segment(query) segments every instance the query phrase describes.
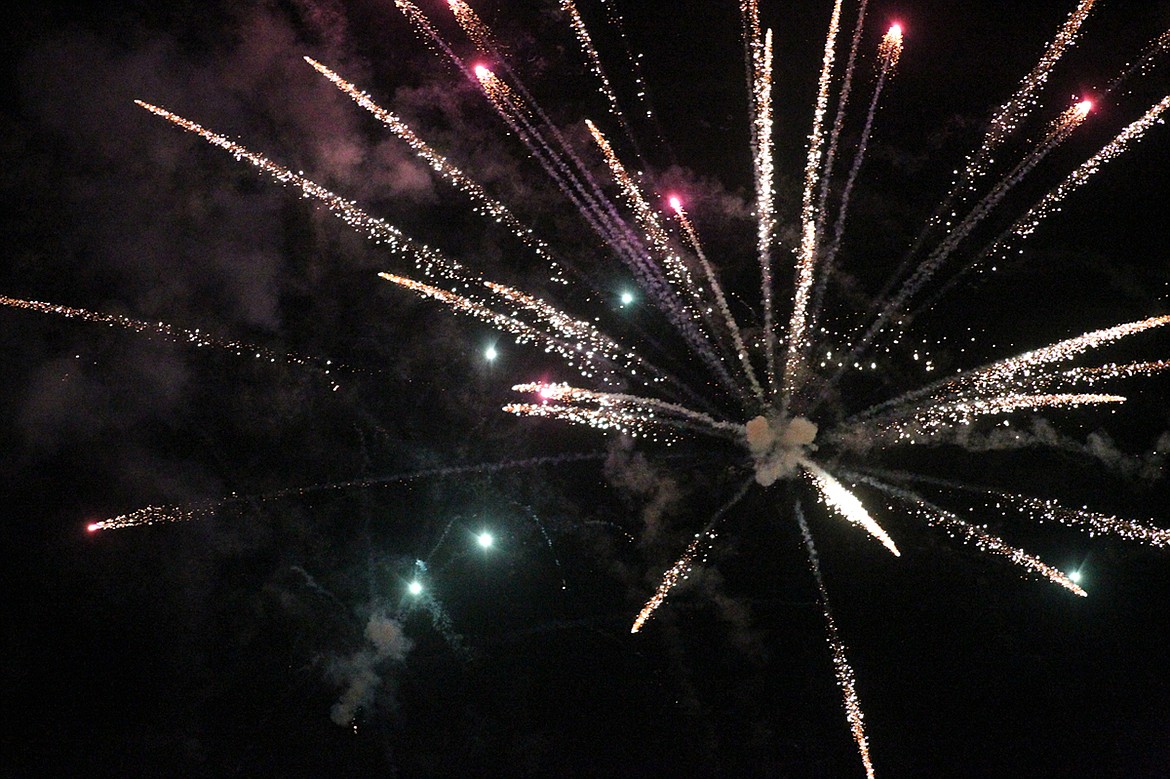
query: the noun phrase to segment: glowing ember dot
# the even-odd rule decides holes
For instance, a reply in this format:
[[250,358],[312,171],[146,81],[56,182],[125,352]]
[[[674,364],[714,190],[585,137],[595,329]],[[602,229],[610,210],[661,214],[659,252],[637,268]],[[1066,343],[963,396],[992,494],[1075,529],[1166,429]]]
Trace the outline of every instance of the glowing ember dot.
[[678,212],[682,212],[682,204],[680,199],[676,196],[671,196],[668,201],[670,206],[674,211]]
[[1080,583],[1083,577],[1081,571],[1077,570],[1072,570],[1068,575],[1069,579],[1075,583]]
[[1076,111],[1082,116],[1086,115],[1093,109],[1093,102],[1087,99],[1080,102],[1076,105]]
[[485,549],[489,548],[493,545],[494,539],[492,535],[488,532],[484,531],[477,536],[477,541],[480,547]]
[[478,79],[482,80],[492,75],[491,71],[486,66],[480,65],[475,65],[473,71]]
[[631,305],[634,301],[634,294],[629,291],[623,291],[620,296],[620,301],[622,306],[626,306]]
[[102,525],[99,521],[99,523],[92,523],[87,526],[86,530],[90,533],[94,533],[102,529]]
[[894,37],[900,37],[902,34],[902,27],[900,23],[893,23],[889,29],[887,35]]
[[495,360],[498,356],[498,352],[494,345],[489,345],[484,351],[484,358],[490,362]]
[[411,582],[408,586],[408,591],[411,595],[416,596],[421,594],[423,590],[423,585],[418,581],[416,580]]

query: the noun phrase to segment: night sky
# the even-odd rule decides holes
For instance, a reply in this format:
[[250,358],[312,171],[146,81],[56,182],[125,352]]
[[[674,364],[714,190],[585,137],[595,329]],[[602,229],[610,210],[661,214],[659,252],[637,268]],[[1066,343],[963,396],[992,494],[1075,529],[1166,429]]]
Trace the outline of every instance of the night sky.
[[[390,1],[46,3],[5,19],[0,294],[169,324],[277,353],[333,359],[330,373],[92,323],[0,307],[0,481],[4,582],[1,776],[864,776],[841,706],[819,604],[790,505],[802,498],[820,547],[828,593],[853,666],[880,777],[1168,777],[1170,766],[1170,552],[985,510],[977,521],[1057,566],[1084,573],[1085,600],[978,553],[863,494],[904,552],[900,560],[824,511],[801,484],[753,490],[730,514],[708,560],[636,636],[628,628],[659,577],[748,473],[736,448],[689,437],[670,447],[500,412],[518,381],[576,379],[553,358],[378,279],[377,272],[412,270],[321,208],[132,104],[135,97],[167,107],[305,174],[488,276],[555,299],[699,386],[708,377],[643,298],[619,305],[630,278],[462,76],[421,42]],[[638,111],[624,46],[595,0],[579,1],[634,130],[636,151],[611,120],[555,2],[472,4],[506,43],[512,66],[598,176],[604,175],[581,119],[598,120],[632,168],[639,154],[658,193],[681,192],[745,326],[760,323],[744,66],[737,3],[613,1],[644,76],[654,120]],[[1075,194],[997,274],[969,276],[922,315],[872,375],[847,378],[826,414],[850,412],[956,370],[1111,325],[1170,312],[1170,253],[1166,248],[1170,132],[1162,125]],[[872,85],[872,49],[891,20],[906,26],[906,51],[880,111],[828,304],[834,329],[854,327],[943,194],[993,109],[1009,96],[1075,3],[874,1],[846,137],[855,139]],[[1170,376],[1109,384],[1132,400],[1121,406],[1008,417],[1017,430],[1060,437],[1061,446],[989,452],[990,423],[968,441],[874,455],[874,464],[1033,495],[1170,526]],[[779,239],[797,236],[800,177],[830,2],[762,2],[763,24],[775,27]],[[1100,3],[1006,155],[1021,154],[1062,108],[1108,81],[1170,25],[1170,0]],[[581,277],[561,289],[517,241],[482,220],[401,143],[302,61],[306,54],[332,67],[403,118],[535,227]],[[991,237],[1170,89],[1170,62],[1103,99],[1087,123],[1015,190],[979,237]],[[193,521],[90,534],[86,524],[150,505],[208,506],[231,495],[234,501]],[[1170,358],[1170,333],[1154,331],[1090,356],[1081,364]],[[418,0],[460,52],[471,51],[438,0]],[[777,251],[778,300],[791,294],[788,253]],[[938,501],[965,513],[970,494],[939,492]],[[912,351],[930,352],[937,373],[924,374]],[[295,491],[361,479],[379,486]]]

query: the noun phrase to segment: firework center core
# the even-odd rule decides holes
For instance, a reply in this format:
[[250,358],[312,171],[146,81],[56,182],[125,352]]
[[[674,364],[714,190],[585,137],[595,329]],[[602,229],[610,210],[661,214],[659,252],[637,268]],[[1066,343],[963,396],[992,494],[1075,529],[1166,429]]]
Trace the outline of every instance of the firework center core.
[[772,413],[758,416],[748,421],[745,427],[746,444],[754,460],[756,481],[763,486],[769,486],[779,479],[788,477],[796,473],[799,464],[815,447],[814,442],[817,432],[817,425],[805,417],[798,416],[790,418],[779,414]]

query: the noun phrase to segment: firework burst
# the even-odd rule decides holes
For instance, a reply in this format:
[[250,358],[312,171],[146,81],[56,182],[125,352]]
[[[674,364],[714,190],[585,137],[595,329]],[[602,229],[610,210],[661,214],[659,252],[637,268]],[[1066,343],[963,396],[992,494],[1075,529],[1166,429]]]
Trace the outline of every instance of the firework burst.
[[[903,514],[1079,596],[1087,594],[1072,576],[920,494],[915,480],[927,477],[878,467],[908,449],[948,442],[955,431],[1017,414],[1124,403],[1127,397],[1097,389],[1103,383],[1152,375],[1170,368],[1168,361],[1077,363],[1116,342],[1170,324],[1170,316],[1154,316],[1095,330],[968,369],[874,400],[856,389],[852,369],[903,343],[918,307],[951,288],[958,274],[999,264],[1098,172],[1161,123],[1170,95],[1111,131],[1111,140],[1038,193],[1031,186],[1037,172],[1092,119],[1096,107],[1088,99],[1045,101],[1044,89],[1092,10],[1091,0],[1076,4],[1014,94],[993,111],[981,137],[875,305],[853,317],[841,312],[832,281],[850,271],[848,212],[878,120],[881,95],[894,87],[904,42],[900,23],[872,36],[866,2],[830,4],[797,204],[782,203],[777,192],[773,31],[764,27],[756,0],[742,0],[740,10],[748,77],[746,118],[755,203],[752,248],[760,282],[757,296],[736,308],[700,236],[701,215],[688,210],[682,197],[661,191],[634,137],[638,120],[622,111],[622,101],[578,7],[568,0],[558,4],[601,99],[601,112],[569,126],[550,117],[513,67],[497,35],[466,2],[451,0],[448,11],[466,39],[445,35],[433,9],[395,0],[419,38],[473,88],[556,189],[598,247],[596,263],[618,263],[638,285],[662,338],[609,335],[601,318],[570,293],[563,301],[489,278],[469,258],[454,258],[310,179],[235,140],[150,102],[137,104],[321,205],[390,253],[382,280],[543,350],[575,377],[573,383],[515,376],[519,399],[502,407],[508,413],[625,434],[655,444],[709,441],[743,482],[679,554],[632,623],[631,632],[643,631],[733,520],[734,508],[752,488],[792,497],[781,514],[795,523],[807,551],[850,730],[868,776],[875,775],[856,680],[829,597],[807,514],[818,501],[826,514],[861,530],[894,556],[901,555],[896,539],[874,516],[873,497],[895,504]],[[590,287],[595,270],[558,258],[554,241],[403,119],[328,65],[306,57],[308,64],[383,125],[479,216],[507,231],[516,244],[548,269],[548,288]],[[1150,524],[1017,493],[987,492],[1004,510],[1164,547],[1168,532]],[[4,306],[69,316],[201,343],[203,337],[168,326],[12,298],[0,298]],[[187,507],[149,507],[89,525],[92,531],[194,519],[241,499],[234,495],[221,503]],[[1110,94],[1122,80],[1143,75],[1166,47],[1164,35],[1154,39],[1141,62],[1097,93]],[[780,225],[792,218],[795,239],[786,244]],[[361,487],[373,482],[354,480],[327,489]],[[230,340],[219,345],[239,351],[252,349]],[[848,51],[839,38],[852,25]]]

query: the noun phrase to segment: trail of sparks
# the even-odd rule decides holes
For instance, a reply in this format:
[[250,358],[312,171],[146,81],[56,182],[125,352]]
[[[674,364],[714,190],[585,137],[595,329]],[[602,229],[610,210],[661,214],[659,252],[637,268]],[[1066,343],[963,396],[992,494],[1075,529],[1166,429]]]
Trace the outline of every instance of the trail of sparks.
[[946,529],[953,537],[957,535],[962,542],[971,544],[984,553],[1001,557],[1064,588],[1081,597],[1087,597],[1087,592],[1071,579],[1067,574],[1024,551],[1007,543],[984,529],[962,520],[952,513],[929,502],[913,492],[867,477],[858,475],[856,479],[901,500],[907,505],[907,510],[923,518],[929,525]]
[[[987,193],[978,202],[957,225],[951,229],[883,307],[865,332],[858,338],[853,350],[855,356],[860,354],[886,326],[892,318],[904,311],[909,301],[920,292],[983,221],[1005,198],[1046,156],[1069,136],[1073,130],[1083,122],[1092,106],[1091,101],[1083,100],[1067,110],[1053,123],[1044,139]],[[911,319],[904,315],[898,325],[904,328]]]
[[886,531],[873,519],[857,497],[825,470],[811,461],[804,459],[800,463],[806,475],[817,489],[823,502],[852,524],[860,526],[881,543],[895,556],[900,556],[900,552]]
[[[1051,191],[1014,224],[1011,230],[1012,237],[1026,237],[1032,234],[1043,220],[1059,210],[1059,204],[1070,194],[1083,185],[1100,170],[1103,165],[1123,153],[1131,143],[1139,141],[1150,127],[1161,122],[1161,116],[1170,106],[1170,94],[1155,104],[1139,119],[1129,125],[1110,142],[1088,160],[1082,164],[1059,185]],[[1003,247],[997,245],[989,253]]]
[[990,489],[951,480],[935,478],[901,471],[869,471],[887,480],[916,483],[977,494],[988,499],[988,508],[999,511],[1006,507],[1025,515],[1037,523],[1053,522],[1086,532],[1091,536],[1110,535],[1159,548],[1170,547],[1170,529],[1164,529],[1150,523],[1116,516],[1090,510],[1086,507],[1074,508],[1065,506],[1055,500]]
[[[676,327],[725,387],[738,396],[742,403],[748,395],[731,376],[722,362],[711,347],[709,340],[696,324],[704,319],[694,307],[695,302],[703,301],[703,290],[697,286],[689,269],[672,247],[668,235],[662,226],[657,213],[648,203],[636,183],[626,170],[604,135],[593,122],[586,120],[586,124],[613,175],[641,227],[645,230],[648,241],[665,265],[667,277],[674,288],[686,295],[682,311],[677,313],[675,307],[665,306],[662,311],[670,316]],[[675,299],[673,293],[667,292],[671,300]]]
[[591,37],[575,3],[571,0],[560,0],[560,9],[568,15],[572,29],[587,60],[590,70],[598,81],[600,90],[607,99],[610,113],[620,125],[628,138],[633,142],[633,132],[621,108],[616,95],[603,67],[599,54],[592,41]]
[[210,143],[231,153],[237,160],[246,161],[281,183],[296,186],[306,196],[317,200],[355,229],[364,230],[368,238],[389,248],[392,253],[405,255],[413,261],[416,267],[428,275],[439,271],[448,275],[456,275],[464,269],[460,264],[445,257],[436,250],[406,237],[396,228],[382,220],[369,215],[354,203],[339,196],[301,175],[281,166],[229,139],[165,109],[136,99],[136,104],[150,112],[167,120],[185,130],[200,136]]
[[875,774],[869,751],[868,739],[864,727],[864,715],[856,689],[856,675],[847,658],[845,647],[832,614],[817,551],[808,525],[799,502],[794,505],[794,510],[808,555],[809,564],[815,580],[826,628],[827,638],[832,654],[834,670],[842,696],[847,719],[868,779],[874,779]]
[[[849,54],[844,71],[833,122],[829,137],[820,184],[819,202],[817,207],[818,217],[817,230],[818,236],[822,234],[827,213],[827,204],[839,139],[842,131],[852,89],[853,77],[858,54],[860,50],[868,0],[860,0]],[[901,46],[901,27],[895,24],[891,31],[897,27],[899,53]],[[879,48],[879,59],[883,60],[888,59],[884,51]],[[891,33],[887,33],[882,42],[884,48]],[[863,141],[859,149],[865,145]]]
[[834,437],[843,441],[855,436],[875,441],[891,436],[900,441],[915,441],[940,429],[969,424],[980,417],[1027,409],[1073,407],[1096,404],[1125,402],[1126,398],[1118,395],[1083,393],[1065,393],[1061,394],[1010,394],[989,398],[936,403],[916,411],[907,419],[884,417],[858,427],[843,427],[833,433]]
[[240,341],[215,337],[196,329],[190,330],[163,322],[153,322],[45,302],[0,296],[0,305],[12,308],[60,316],[92,323],[109,325],[144,334],[160,336],[172,341],[186,343],[199,347],[210,347],[272,363],[281,363],[318,369],[329,375],[334,369],[332,361],[286,353],[280,353]]
[[1074,45],[1082,25],[1092,9],[1095,0],[1082,0],[1061,27],[1032,71],[1023,79],[1017,92],[996,113],[991,120],[981,149],[974,157],[967,170],[968,176],[978,175],[978,167],[984,163],[988,154],[1019,127],[1036,103],[1036,95],[1047,81],[1053,68],[1067,50]]
[[1083,382],[1090,385],[1102,381],[1114,379],[1153,375],[1170,369],[1170,361],[1147,361],[1122,364],[1112,363],[1099,366],[1078,368],[1071,369],[1062,373],[1061,377],[1074,382]]
[[[890,27],[879,46],[880,70],[855,156],[841,194],[837,215],[834,221],[833,234],[821,261],[821,272],[817,280],[809,318],[815,322],[829,279],[835,268],[835,262],[843,237],[852,192],[861,169],[872,132],[881,95],[887,80],[895,71],[902,52],[903,39],[901,26],[896,24]],[[827,159],[821,199],[821,217],[823,222],[827,191],[827,186],[831,172],[831,159]],[[838,108],[839,113],[844,107],[843,102]],[[831,151],[835,146],[835,139],[830,146]],[[835,125],[834,135],[840,130]]]
[[598,404],[600,413],[612,409],[619,413],[640,416],[650,423],[664,424],[683,423],[711,434],[738,440],[744,436],[744,425],[716,419],[709,415],[677,404],[655,398],[619,393],[600,392],[574,387],[561,383],[534,382],[515,385],[511,390],[521,393],[533,393],[539,395],[542,400]]
[[534,234],[532,228],[525,225],[502,203],[490,196],[477,182],[420,138],[400,117],[376,104],[367,94],[326,66],[306,56],[305,61],[328,79],[360,106],[368,111],[409,146],[418,157],[428,163],[431,169],[471,200],[477,212],[507,227],[511,233],[549,265],[554,281],[567,285],[560,263],[552,254],[548,245]]
[[[514,317],[496,311],[484,303],[464,295],[391,273],[380,272],[379,277],[422,296],[436,300],[456,311],[479,319],[502,331],[513,334],[518,343],[538,343],[548,352],[554,352],[569,366],[575,369],[585,378],[595,377],[602,369],[595,359],[596,353],[582,349],[582,343],[556,336],[547,329],[533,326]],[[620,355],[605,355],[616,363],[620,359]],[[612,376],[607,380],[603,374],[603,381],[616,381]]]
[[670,592],[680,583],[688,578],[698,556],[706,553],[717,538],[715,527],[727,512],[741,500],[750,488],[753,480],[749,479],[743,483],[735,495],[716,512],[705,528],[694,537],[678,560],[664,573],[655,593],[646,603],[636,617],[630,630],[631,634],[638,633],[655,612],[665,601]]
[[1088,350],[1100,348],[1123,338],[1141,333],[1170,323],[1170,314],[1118,325],[1090,332],[952,376],[874,406],[847,419],[846,425],[920,403],[932,398],[936,400],[990,393],[1002,395],[1005,389],[1025,390],[1049,383],[1055,374],[1045,371],[1045,366],[1073,359]]
[[808,335],[808,315],[820,238],[817,233],[818,219],[815,198],[816,186],[821,175],[827,173],[821,171],[824,139],[823,123],[828,101],[841,9],[841,0],[836,0],[834,6],[826,39],[821,73],[819,81],[805,170],[801,217],[801,240],[796,265],[796,280],[793,295],[793,309],[788,330],[788,347],[784,375],[784,398],[788,399],[803,381],[805,358],[811,348]]
[[765,396],[749,357],[740,329],[728,306],[722,287],[703,249],[698,235],[679,199],[672,197],[670,203],[700,263],[725,324],[733,340],[734,349],[753,392],[757,399],[763,401]]
[[772,34],[770,28],[765,36],[761,33],[758,0],[741,0],[741,12],[748,63],[748,78],[751,95],[751,141],[756,199],[757,253],[761,272],[764,324],[764,342],[767,378],[770,392],[774,392],[777,385],[775,357],[776,339],[774,320],[774,286],[771,254],[776,228],[775,206],[772,89]]
[[1038,522],[1053,521],[1088,532],[1091,536],[1107,534],[1161,548],[1170,547],[1170,529],[1159,528],[1151,524],[1089,510],[1085,508],[1076,509],[1063,506],[1053,499],[1043,499],[1012,493],[994,492],[996,499],[1025,514]]
[[194,520],[210,517],[220,510],[245,503],[259,503],[326,492],[337,492],[394,485],[420,479],[439,478],[481,473],[488,473],[602,460],[610,455],[603,452],[567,454],[479,464],[424,469],[383,476],[290,488],[257,495],[242,495],[233,492],[228,498],[182,505],[147,506],[128,513],[89,524],[86,529],[91,533],[150,525]]

